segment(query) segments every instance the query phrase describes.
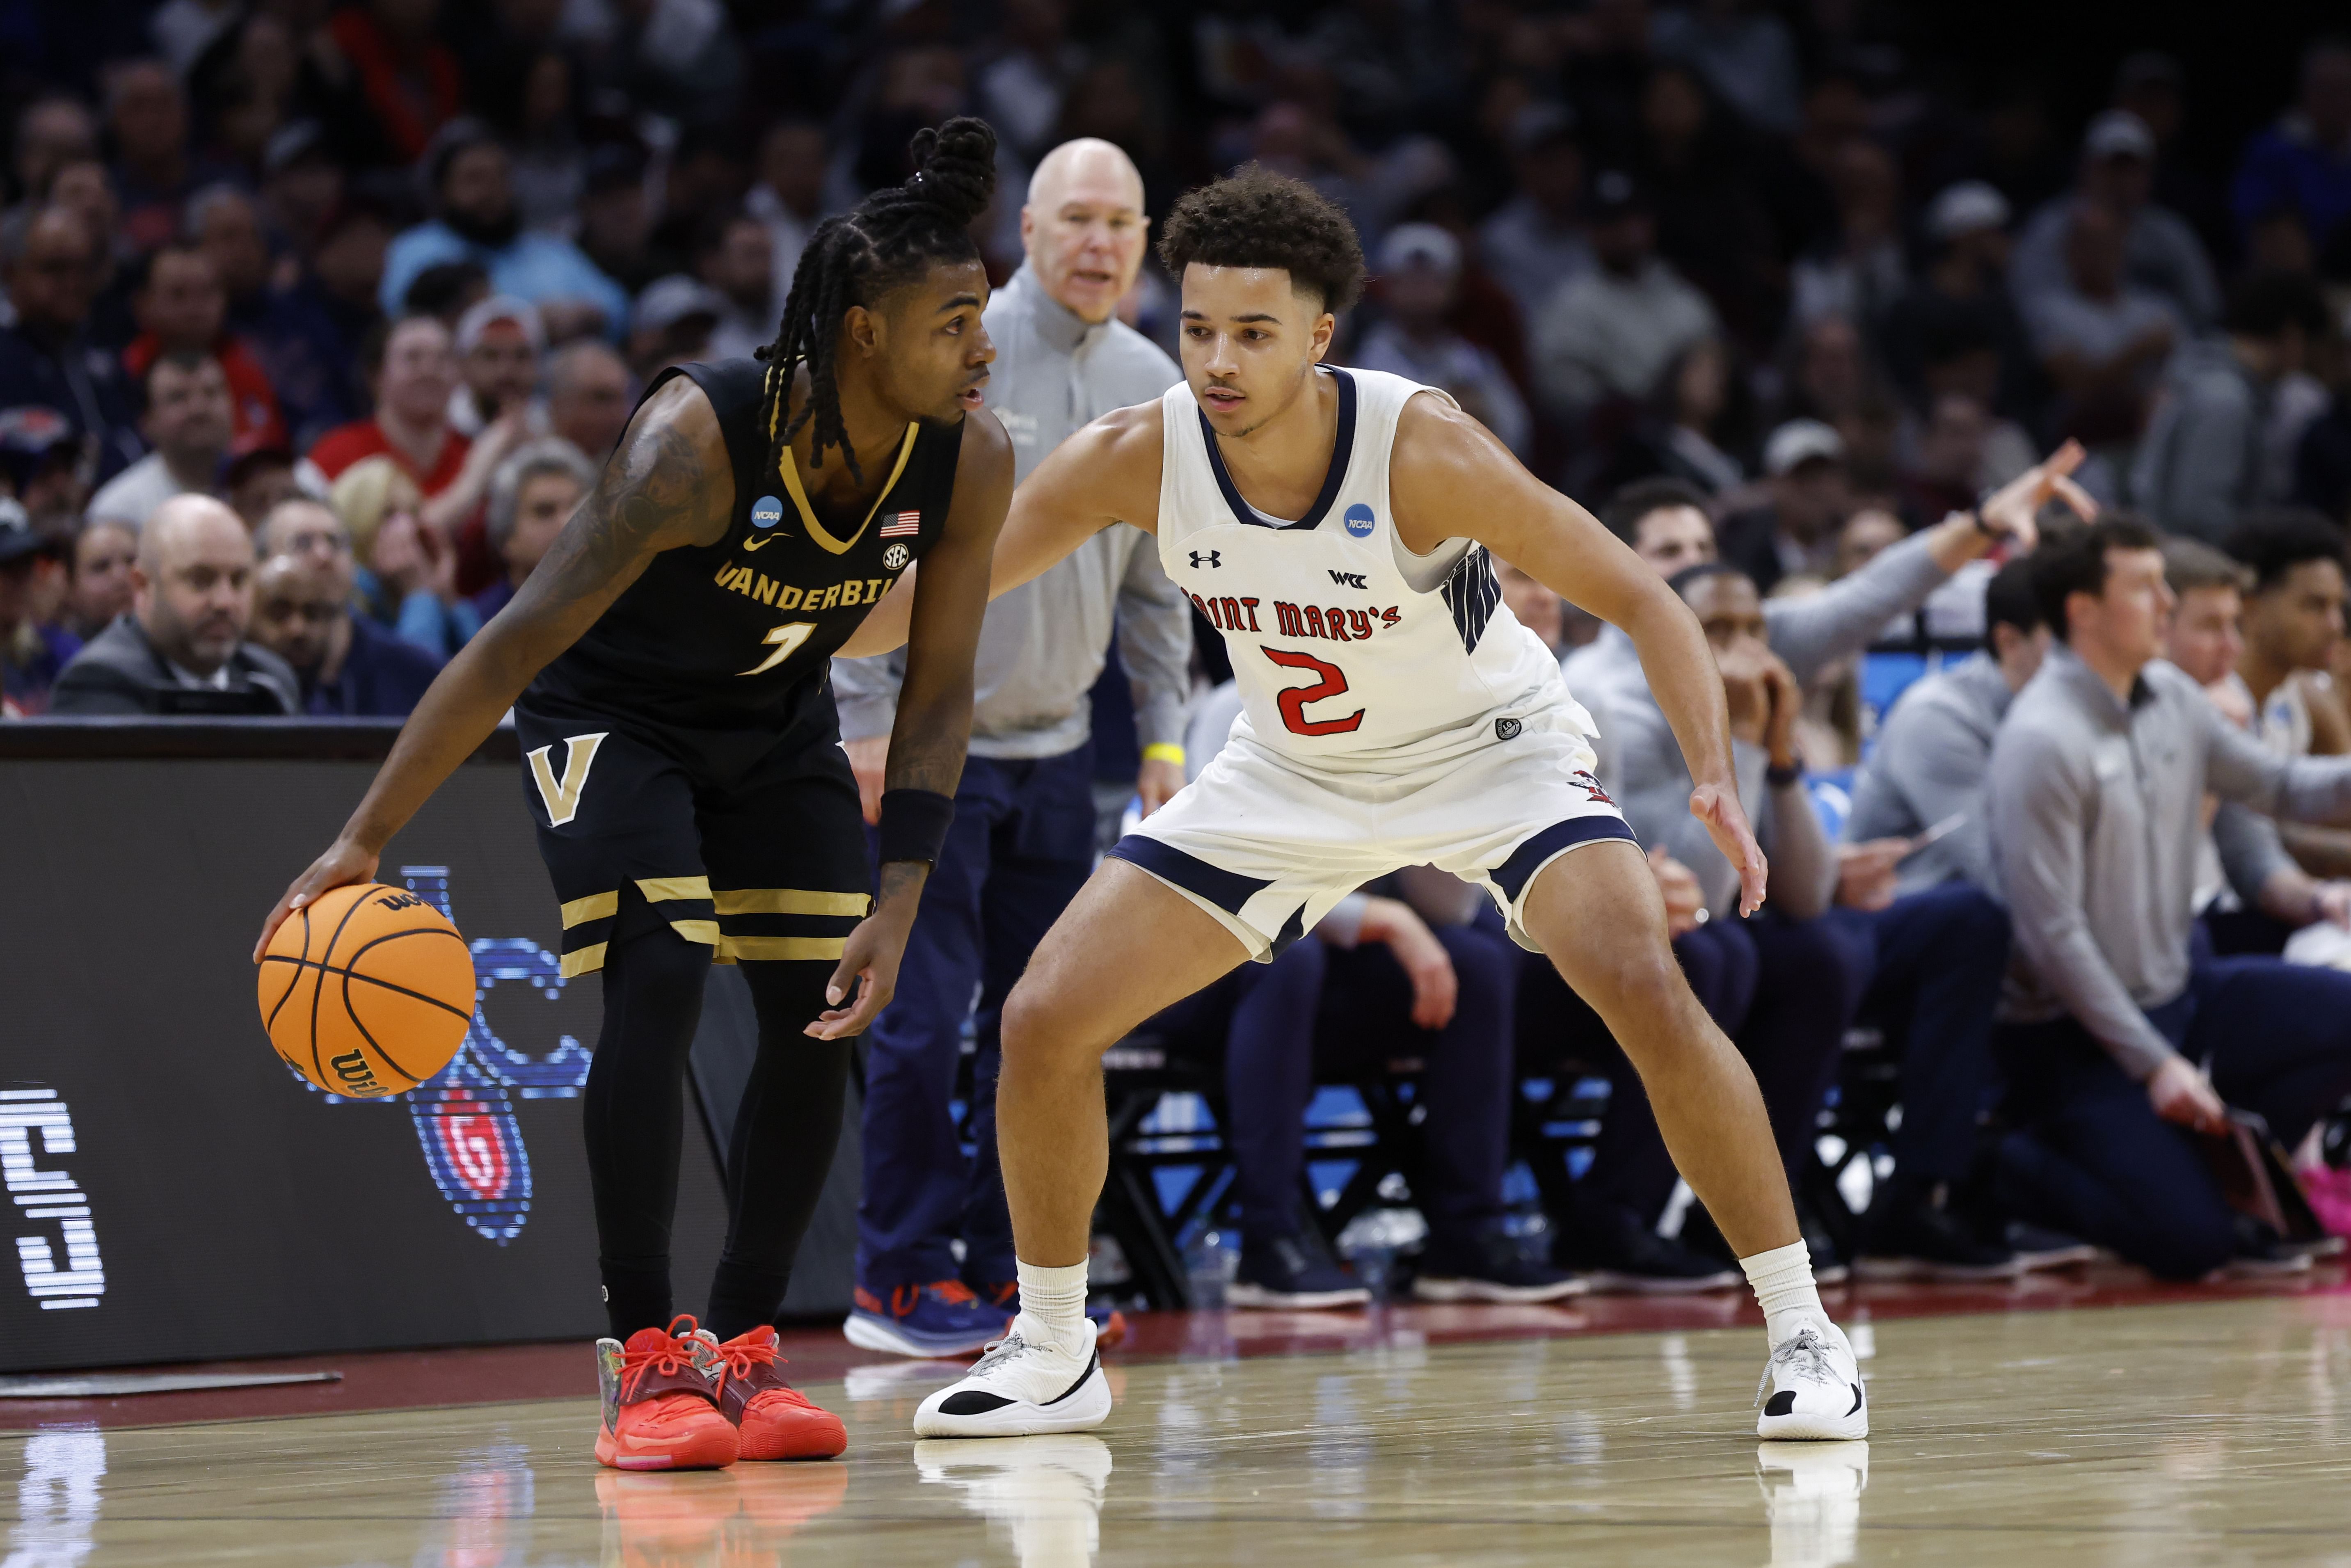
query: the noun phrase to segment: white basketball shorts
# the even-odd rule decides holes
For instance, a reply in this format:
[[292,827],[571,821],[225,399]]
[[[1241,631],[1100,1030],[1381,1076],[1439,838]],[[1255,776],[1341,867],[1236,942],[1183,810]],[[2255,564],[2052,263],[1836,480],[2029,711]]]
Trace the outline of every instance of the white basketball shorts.
[[1592,772],[1596,758],[1583,735],[1541,716],[1489,720],[1495,737],[1465,755],[1386,772],[1335,771],[1277,752],[1257,741],[1244,720],[1201,774],[1108,852],[1168,884],[1228,926],[1259,962],[1269,961],[1363,884],[1404,867],[1429,863],[1484,887],[1503,914],[1514,942],[1536,950],[1520,922],[1523,899],[1536,874],[1557,857],[1591,842],[1635,838]]

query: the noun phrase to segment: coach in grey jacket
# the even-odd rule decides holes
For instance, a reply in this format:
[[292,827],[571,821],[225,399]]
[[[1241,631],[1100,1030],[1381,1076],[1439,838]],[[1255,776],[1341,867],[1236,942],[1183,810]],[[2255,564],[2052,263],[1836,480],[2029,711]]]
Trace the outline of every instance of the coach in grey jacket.
[[1993,748],[1988,796],[1995,858],[2013,917],[2017,955],[1999,1040],[2019,1130],[2001,1145],[2004,1183],[2038,1206],[2031,1217],[2111,1248],[2168,1277],[2197,1276],[2226,1262],[2238,1246],[2232,1216],[2198,1153],[2162,1124],[2214,1131],[2224,1125],[2223,1102],[2259,1113],[2289,1147],[2351,1090],[2351,977],[2253,956],[2191,966],[2189,939],[2202,801],[2207,790],[2282,818],[2351,821],[2351,758],[2279,758],[2222,717],[2189,676],[2155,658],[2172,601],[2154,533],[2132,518],[2114,518],[2040,552],[2033,576],[2044,616],[2067,633],[2012,706]]
[[[862,1347],[919,1356],[971,1353],[997,1336],[1018,1306],[1014,1254],[993,1143],[996,1011],[1040,938],[1090,873],[1095,843],[1090,699],[1115,626],[1144,756],[1139,788],[1147,810],[1181,787],[1191,632],[1189,601],[1165,579],[1147,535],[1107,528],[1047,573],[989,605],[977,653],[975,720],[951,834],[927,883],[893,1001],[869,1030],[856,1302],[845,1331]],[[1040,162],[1021,218],[1027,262],[988,304],[984,323],[998,350],[987,402],[1014,440],[1018,480],[1082,425],[1116,408],[1154,402],[1182,377],[1174,361],[1113,315],[1139,267],[1147,238],[1141,177],[1111,143],[1085,139],[1059,146]],[[870,806],[877,797],[904,662],[894,654],[833,665],[842,736]],[[967,1159],[952,1109],[964,1027],[977,996],[981,1030],[971,1127],[978,1158]]]

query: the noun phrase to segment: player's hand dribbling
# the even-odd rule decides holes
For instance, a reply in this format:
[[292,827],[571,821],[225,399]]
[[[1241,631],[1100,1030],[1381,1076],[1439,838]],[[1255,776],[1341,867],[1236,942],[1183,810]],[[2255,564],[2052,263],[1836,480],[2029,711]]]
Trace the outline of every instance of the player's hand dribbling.
[[253,954],[253,961],[259,964],[277,931],[292,911],[306,905],[333,888],[372,881],[379,864],[380,854],[367,852],[340,838],[291,884],[270,912]]

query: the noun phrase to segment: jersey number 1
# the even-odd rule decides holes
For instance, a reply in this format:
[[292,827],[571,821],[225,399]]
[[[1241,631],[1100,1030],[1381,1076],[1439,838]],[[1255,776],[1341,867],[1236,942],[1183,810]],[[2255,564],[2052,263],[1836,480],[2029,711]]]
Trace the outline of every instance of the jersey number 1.
[[762,642],[774,649],[765,660],[753,667],[738,673],[740,676],[757,675],[769,671],[791,656],[808,639],[815,629],[815,623],[804,622],[778,625],[765,635]]
[[1315,685],[1283,689],[1278,695],[1278,705],[1287,728],[1297,735],[1314,737],[1351,732],[1358,729],[1364,715],[1362,708],[1343,718],[1316,721],[1308,719],[1303,710],[1308,703],[1345,695],[1349,689],[1345,677],[1336,666],[1303,653],[1261,646],[1261,650],[1273,663],[1287,668],[1309,671],[1322,677]]

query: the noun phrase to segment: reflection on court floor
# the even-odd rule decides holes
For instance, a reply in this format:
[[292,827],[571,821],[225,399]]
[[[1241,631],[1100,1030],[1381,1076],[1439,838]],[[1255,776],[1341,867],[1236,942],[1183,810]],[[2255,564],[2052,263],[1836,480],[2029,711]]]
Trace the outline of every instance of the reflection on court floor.
[[601,1471],[592,1461],[593,1402],[570,1400],[142,1428],[56,1427],[0,1437],[0,1488],[16,1479],[0,1568],[71,1568],[234,1563],[250,1568],[679,1568],[854,1562],[861,1568],[969,1563],[1044,1568],[1247,1563],[1301,1568],[1415,1563],[1838,1565],[1877,1563],[2033,1565],[2336,1562],[2351,1548],[2342,1490],[2351,1461],[2351,1294],[1888,1322],[1869,1325],[1874,1444],[1758,1444],[1750,1407],[1761,1344],[1749,1328],[1364,1350],[1243,1360],[1202,1355],[1118,1366],[1119,1411],[1098,1436],[918,1443],[906,1426],[916,1402],[957,1370],[943,1362],[862,1369],[849,1382],[811,1385],[852,1423],[848,1459],[666,1477]]

